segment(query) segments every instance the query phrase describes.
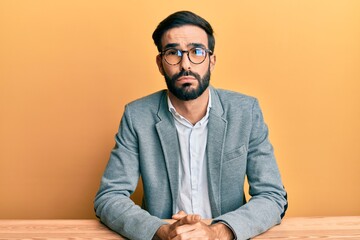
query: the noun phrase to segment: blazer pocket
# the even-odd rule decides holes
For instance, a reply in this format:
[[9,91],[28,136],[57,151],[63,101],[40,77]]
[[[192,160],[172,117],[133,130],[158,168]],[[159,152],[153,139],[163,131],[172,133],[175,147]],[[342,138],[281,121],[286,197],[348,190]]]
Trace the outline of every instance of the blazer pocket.
[[240,157],[246,153],[246,149],[245,145],[243,145],[240,147],[235,149],[228,152],[224,154],[224,162],[226,162],[234,159]]

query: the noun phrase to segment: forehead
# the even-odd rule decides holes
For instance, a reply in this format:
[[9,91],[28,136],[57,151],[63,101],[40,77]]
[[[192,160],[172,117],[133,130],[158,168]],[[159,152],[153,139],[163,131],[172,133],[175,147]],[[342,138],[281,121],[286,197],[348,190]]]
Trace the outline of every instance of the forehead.
[[163,47],[170,44],[175,44],[179,46],[180,47],[185,47],[189,46],[193,44],[201,44],[205,46],[206,47],[208,47],[208,39],[207,35],[205,31],[199,27],[191,25],[184,25],[184,26],[172,28],[165,32],[162,37],[161,42]]

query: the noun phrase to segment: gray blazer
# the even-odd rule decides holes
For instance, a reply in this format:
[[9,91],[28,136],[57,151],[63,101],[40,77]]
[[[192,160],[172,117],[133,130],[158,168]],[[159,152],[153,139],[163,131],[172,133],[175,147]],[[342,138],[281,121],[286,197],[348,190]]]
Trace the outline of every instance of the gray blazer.
[[[173,118],[168,109],[167,98],[167,92],[163,90],[126,105],[119,129],[115,137],[116,144],[113,149],[94,202],[96,214],[105,225],[127,238],[143,240],[151,239],[159,227],[164,223],[163,219],[171,218],[174,211],[174,202],[177,198],[179,182],[178,172],[179,158],[179,144]],[[235,92],[220,90],[211,87],[212,105],[209,114],[207,152],[207,165],[209,193],[213,222],[222,221],[232,228],[238,239],[247,239],[263,232],[280,222],[287,208],[287,199],[273,152],[273,148],[268,139],[268,130],[256,99]],[[142,207],[135,205],[129,197],[135,190],[140,176],[143,182],[144,194]],[[246,203],[244,192],[244,182],[246,175],[249,183],[251,199]]]

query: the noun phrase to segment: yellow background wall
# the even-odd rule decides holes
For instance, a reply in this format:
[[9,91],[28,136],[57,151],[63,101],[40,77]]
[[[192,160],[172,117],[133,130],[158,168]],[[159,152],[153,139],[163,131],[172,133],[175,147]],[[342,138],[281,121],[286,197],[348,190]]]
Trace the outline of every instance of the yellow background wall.
[[156,49],[152,42],[151,35],[156,26],[164,17],[177,10],[192,10],[210,21],[216,32],[217,65],[211,78],[214,87],[230,89],[258,97],[270,130],[270,135],[289,197],[289,216],[332,215],[360,215],[360,1],[326,0],[201,1],[120,1],[116,0],[96,1],[0,0],[0,218],[94,218],[92,202],[109,155],[125,103],[165,87],[164,81],[158,72],[155,62]]

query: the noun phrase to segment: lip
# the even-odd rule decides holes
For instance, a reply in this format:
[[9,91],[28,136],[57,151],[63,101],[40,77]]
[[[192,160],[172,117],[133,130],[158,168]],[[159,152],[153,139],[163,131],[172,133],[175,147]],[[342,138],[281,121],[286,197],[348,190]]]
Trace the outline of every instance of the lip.
[[192,76],[183,76],[177,79],[178,82],[188,82],[196,80],[197,79]]

